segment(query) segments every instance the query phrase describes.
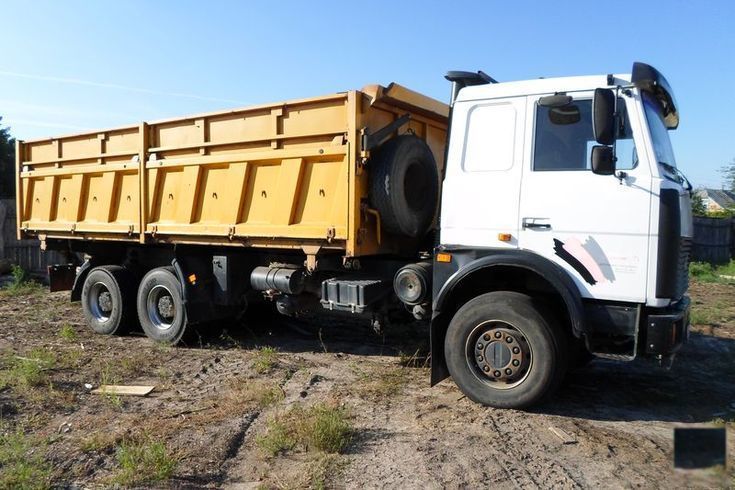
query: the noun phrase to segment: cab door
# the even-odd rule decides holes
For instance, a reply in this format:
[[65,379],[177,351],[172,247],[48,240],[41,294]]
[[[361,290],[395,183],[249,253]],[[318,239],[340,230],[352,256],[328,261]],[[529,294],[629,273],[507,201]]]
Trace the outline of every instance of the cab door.
[[[518,246],[518,219],[526,110],[526,96],[500,99],[457,102],[453,108],[452,123],[446,171],[442,194],[441,221],[441,243],[477,247],[514,248]],[[511,238],[505,241],[499,240],[499,234],[510,234]]]
[[644,141],[640,137],[642,129],[639,112],[634,110],[636,95],[620,97],[618,105],[622,115],[616,148],[618,176],[596,175],[590,169],[591,148],[597,143],[593,140],[591,106],[592,93],[575,93],[572,105],[554,114],[554,109],[539,105],[539,97],[530,97],[527,111],[528,125],[525,163],[523,168],[519,220],[519,247],[536,253],[556,263],[568,271],[584,297],[631,302],[645,302],[649,243],[649,211],[651,203],[651,171],[647,161],[639,161],[634,141]]

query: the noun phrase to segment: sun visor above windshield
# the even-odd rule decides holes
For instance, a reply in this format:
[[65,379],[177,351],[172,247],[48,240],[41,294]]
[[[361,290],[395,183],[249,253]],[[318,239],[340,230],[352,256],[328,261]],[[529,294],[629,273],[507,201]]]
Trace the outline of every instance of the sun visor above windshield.
[[634,62],[632,71],[631,82],[641,90],[649,93],[655,97],[662,106],[664,123],[668,129],[676,129],[679,124],[679,114],[677,104],[672,90],[668,82],[660,72],[651,66],[644,63]]

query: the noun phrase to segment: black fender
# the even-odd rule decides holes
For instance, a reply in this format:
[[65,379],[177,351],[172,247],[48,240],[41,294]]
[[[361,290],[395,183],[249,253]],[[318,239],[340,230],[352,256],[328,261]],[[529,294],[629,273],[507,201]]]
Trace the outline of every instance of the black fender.
[[99,264],[95,263],[90,259],[86,259],[80,268],[74,280],[74,283],[72,287],[70,300],[73,302],[80,301],[83,287],[86,279],[90,271]]
[[[449,306],[452,302],[453,292],[471,275],[482,270],[488,271],[500,266],[529,270],[541,276],[560,296],[564,302],[571,321],[572,332],[577,337],[581,337],[585,330],[582,298],[578,288],[571,277],[562,267],[547,259],[532,252],[519,250],[477,249],[451,249],[442,247],[436,251],[452,254],[451,264],[434,262],[434,297],[432,318],[430,327],[431,357],[431,382],[432,386],[449,376],[444,357],[444,339],[448,325],[454,312]],[[481,291],[480,294],[490,291]]]

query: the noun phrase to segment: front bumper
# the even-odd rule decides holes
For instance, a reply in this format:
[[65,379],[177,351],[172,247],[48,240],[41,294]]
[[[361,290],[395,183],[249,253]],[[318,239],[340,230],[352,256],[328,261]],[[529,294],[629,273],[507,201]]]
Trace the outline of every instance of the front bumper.
[[666,356],[676,352],[689,337],[690,300],[688,296],[684,296],[678,303],[665,308],[651,309],[646,312],[645,330],[645,355]]

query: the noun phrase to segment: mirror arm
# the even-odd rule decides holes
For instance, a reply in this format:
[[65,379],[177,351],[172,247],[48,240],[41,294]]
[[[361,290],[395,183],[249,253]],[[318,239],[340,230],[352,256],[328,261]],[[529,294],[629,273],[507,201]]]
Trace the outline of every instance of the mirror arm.
[[620,186],[621,185],[623,184],[623,180],[627,178],[628,176],[627,172],[623,171],[616,171],[615,173],[615,177],[618,178]]

